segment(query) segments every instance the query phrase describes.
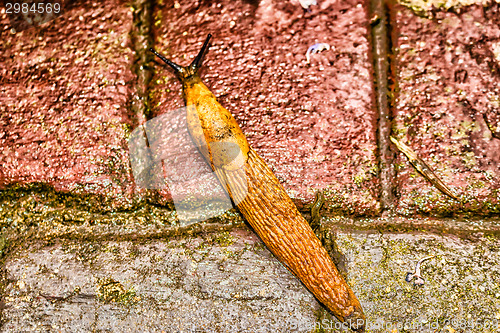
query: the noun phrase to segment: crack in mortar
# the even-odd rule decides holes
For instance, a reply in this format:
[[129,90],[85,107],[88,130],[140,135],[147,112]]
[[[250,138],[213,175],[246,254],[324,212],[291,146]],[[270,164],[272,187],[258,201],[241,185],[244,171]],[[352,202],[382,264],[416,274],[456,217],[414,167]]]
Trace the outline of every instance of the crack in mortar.
[[135,0],[132,2],[133,14],[133,27],[130,33],[132,42],[132,47],[136,57],[134,63],[133,70],[137,77],[136,86],[136,95],[132,97],[131,105],[131,109],[136,118],[137,124],[144,124],[149,118],[150,111],[148,93],[148,87],[153,75],[153,69],[149,64],[152,58],[148,50],[153,45],[152,30],[152,18],[153,6],[151,1],[147,0]]
[[394,187],[395,171],[393,163],[394,157],[394,153],[391,151],[389,138],[391,133],[392,121],[390,103],[388,96],[390,92],[389,88],[390,80],[390,61],[391,57],[390,50],[391,46],[390,31],[388,20],[388,11],[384,0],[371,0],[369,4],[369,9],[371,33],[372,54],[375,88],[375,97],[378,114],[377,135],[378,157],[380,185],[380,192],[381,212],[392,213],[394,206]]

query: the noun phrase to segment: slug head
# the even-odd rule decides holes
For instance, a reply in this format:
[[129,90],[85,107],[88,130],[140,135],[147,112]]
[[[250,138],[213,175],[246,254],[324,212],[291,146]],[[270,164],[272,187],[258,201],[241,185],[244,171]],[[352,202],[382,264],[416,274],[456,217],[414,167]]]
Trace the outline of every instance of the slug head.
[[190,65],[185,67],[179,65],[173,62],[162,55],[152,48],[150,48],[150,51],[160,58],[164,62],[171,67],[174,71],[177,77],[182,83],[195,79],[199,79],[199,70],[202,65],[204,55],[207,51],[209,42],[212,35],[209,33],[201,49],[196,57]]

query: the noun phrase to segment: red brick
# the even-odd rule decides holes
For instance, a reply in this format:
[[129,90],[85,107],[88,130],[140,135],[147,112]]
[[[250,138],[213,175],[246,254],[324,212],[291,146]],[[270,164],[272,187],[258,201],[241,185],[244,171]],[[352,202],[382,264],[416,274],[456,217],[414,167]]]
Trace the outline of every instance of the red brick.
[[[94,2],[86,1],[73,6],[62,16],[39,27],[16,33],[7,28],[1,32],[0,71],[0,159],[1,170],[0,187],[4,188],[18,184],[45,183],[60,191],[99,195],[113,199],[112,207],[129,203],[132,197],[133,186],[128,159],[127,137],[131,123],[127,109],[127,104],[131,94],[130,84],[134,77],[131,71],[133,53],[130,47],[129,32],[132,22],[131,9],[119,1]],[[1,26],[8,26],[8,20],[4,12],[1,16]]]
[[463,204],[442,194],[414,170],[403,155],[397,160],[398,172],[397,184],[400,198],[397,210],[400,214],[426,213],[447,215],[459,212],[473,212],[481,215],[500,212],[500,139],[493,137],[498,134],[488,128],[486,121],[492,126],[498,128],[500,117],[500,54],[500,4],[493,4],[485,7],[475,6],[463,8],[461,14],[449,12],[437,12],[434,19],[419,17],[406,8],[398,7],[393,22],[399,33],[396,43],[398,53],[396,62],[397,70],[398,95],[395,105],[395,133],[398,139],[406,143],[435,170],[437,175],[464,200]]

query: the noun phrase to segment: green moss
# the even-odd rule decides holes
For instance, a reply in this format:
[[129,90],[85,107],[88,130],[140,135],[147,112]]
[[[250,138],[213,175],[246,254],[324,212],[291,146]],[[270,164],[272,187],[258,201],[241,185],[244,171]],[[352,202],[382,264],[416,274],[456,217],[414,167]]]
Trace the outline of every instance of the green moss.
[[353,177],[353,182],[359,187],[361,187],[362,183],[364,182],[366,178],[365,176],[366,176],[364,172],[360,171],[358,174]]
[[0,258],[2,258],[3,257],[5,253],[8,248],[9,243],[6,237],[2,234],[0,234]]
[[470,169],[474,168],[477,164],[477,160],[475,155],[474,152],[465,152],[461,154],[462,160],[466,168]]
[[222,252],[223,254],[229,258],[231,258],[235,259],[239,257],[241,253],[241,251],[234,251],[226,249],[225,248]]
[[140,296],[137,296],[134,287],[126,290],[122,284],[109,277],[101,279],[98,279],[98,284],[96,290],[96,295],[98,300],[104,303],[118,303],[127,306],[133,305],[137,303],[141,300]]
[[219,234],[214,237],[213,241],[221,246],[226,247],[232,245],[234,242],[235,241],[233,236],[228,232],[227,231]]
[[260,243],[255,243],[253,246],[253,251],[257,252],[266,250],[266,247],[264,243],[258,242]]
[[407,164],[403,162],[399,163],[395,163],[394,166],[395,171],[397,172],[401,170],[404,170],[406,168]]
[[0,192],[0,227],[7,240],[21,239],[26,240],[26,232],[30,229],[34,230],[28,234],[32,237],[48,239],[60,235],[79,234],[84,237],[99,236],[91,231],[100,225],[116,226],[121,225],[149,225],[153,220],[155,225],[173,226],[175,222],[171,216],[171,207],[162,207],[152,206],[143,201],[137,201],[132,205],[127,205],[113,209],[113,199],[98,195],[83,194],[73,193],[61,193],[46,185],[40,184],[31,184],[24,186],[13,186]]
[[160,10],[159,8],[156,12],[154,20],[154,26],[157,27],[161,26],[162,25],[163,15],[161,8]]
[[[500,108],[500,97],[497,95],[491,95],[489,99],[490,103],[491,103],[492,107],[497,108],[497,109]],[[498,48],[498,54],[496,56],[497,59],[500,59],[500,48]]]
[[476,0],[397,0],[401,5],[405,6],[413,11],[416,15],[424,17],[433,17],[432,11],[437,10],[447,11],[451,9],[457,10],[462,7],[469,6],[479,2]]

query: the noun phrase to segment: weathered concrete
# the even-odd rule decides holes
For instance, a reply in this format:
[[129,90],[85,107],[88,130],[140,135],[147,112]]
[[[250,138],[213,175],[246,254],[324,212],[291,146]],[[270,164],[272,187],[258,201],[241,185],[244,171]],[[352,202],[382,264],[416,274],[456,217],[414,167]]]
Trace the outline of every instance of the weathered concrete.
[[[349,259],[349,274],[350,280],[357,290],[360,299],[368,314],[370,332],[402,332],[402,325],[407,324],[407,331],[414,332],[453,332],[496,332],[500,323],[500,272],[499,241],[495,238],[483,238],[473,242],[446,235],[409,234],[399,235],[378,233],[365,235],[343,234],[339,237],[339,245]],[[416,287],[405,281],[406,272],[413,272],[417,261],[432,254],[437,257],[424,262],[422,266],[422,275],[426,282],[422,287]],[[481,329],[478,323],[485,323],[490,320],[489,328]]]
[[[193,332],[231,331],[236,332],[311,332],[316,322],[319,305],[310,293],[269,252],[250,230],[236,230],[230,233],[210,234],[202,237],[134,242],[114,242],[62,241],[52,245],[34,243],[10,256],[5,264],[8,283],[5,290],[3,317],[5,321],[2,332],[37,331],[78,331],[105,330],[116,332]],[[499,240],[491,238],[482,238],[473,242],[450,236],[415,234],[400,235],[376,233],[340,233],[337,238],[339,248],[346,257],[348,280],[364,307],[368,320],[368,332],[387,332],[401,325],[414,325],[415,332],[435,332],[432,325],[438,325],[440,330],[471,333],[470,324],[489,321],[496,326],[500,319],[500,273]],[[426,281],[422,287],[416,287],[405,281],[406,272],[413,271],[417,260],[430,255],[437,256],[422,264],[422,274]],[[340,324],[330,318],[323,321],[323,329]],[[492,332],[496,330],[478,329],[473,332]]]
[[5,291],[4,332],[17,332],[21,330],[85,331],[100,330],[119,332],[164,332],[218,331],[287,332],[291,318],[312,325],[315,321],[314,312],[320,307],[312,295],[271,254],[252,232],[247,230],[192,238],[151,241],[144,243],[120,242],[84,242],[64,241],[56,245],[46,246],[35,244],[15,255],[6,262],[7,278],[11,281]]

